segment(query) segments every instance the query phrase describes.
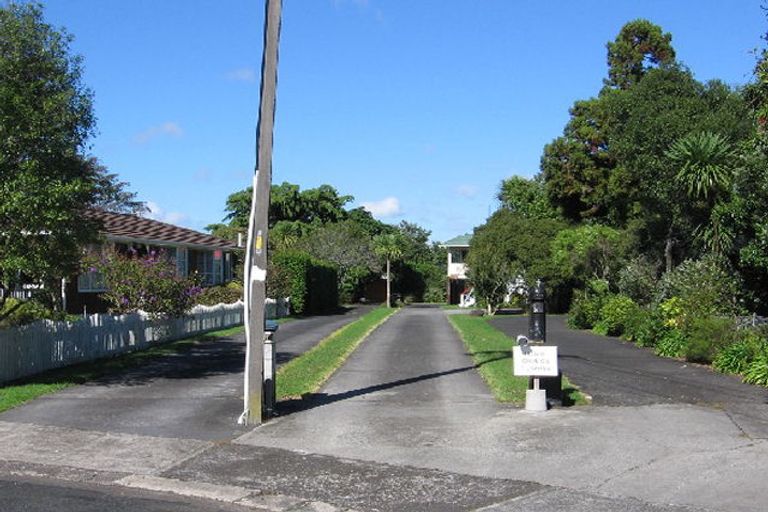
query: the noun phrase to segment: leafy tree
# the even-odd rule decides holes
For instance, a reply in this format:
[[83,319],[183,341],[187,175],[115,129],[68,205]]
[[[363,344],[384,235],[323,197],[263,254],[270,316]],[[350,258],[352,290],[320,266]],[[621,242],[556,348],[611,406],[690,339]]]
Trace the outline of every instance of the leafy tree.
[[348,221],[336,223],[328,223],[314,230],[309,234],[297,240],[294,247],[304,251],[316,258],[326,260],[335,264],[338,270],[339,290],[343,301],[350,301],[354,299],[360,288],[374,273],[380,269],[377,256],[373,250],[370,237],[355,223]]
[[592,225],[587,224],[559,231],[554,238],[551,245],[551,257],[554,265],[562,278],[573,281],[576,286],[581,287],[590,279],[598,279],[610,281],[624,265],[626,257],[629,252],[631,243],[629,237],[622,231],[603,225]]
[[98,206],[120,211],[139,209],[140,205],[118,180],[94,159],[83,156],[95,128],[91,91],[82,83],[82,58],[70,53],[71,36],[65,30],[57,30],[45,23],[40,5],[11,3],[0,9],[0,198],[0,287],[10,288],[23,279],[44,283],[56,305],[58,297],[58,279],[76,273],[79,266],[82,247],[95,239],[99,226],[87,218],[87,209]]
[[510,286],[520,277],[529,285],[539,278],[543,279],[550,289],[550,302],[555,310],[560,309],[568,299],[563,294],[562,282],[551,262],[550,251],[551,243],[557,233],[566,227],[562,221],[551,219],[532,219],[514,213],[502,208],[494,213],[485,224],[476,228],[473,235],[467,259],[469,278],[478,294],[486,303],[492,314],[500,305]]
[[671,44],[672,37],[670,33],[663,33],[660,27],[645,19],[637,19],[625,24],[614,41],[607,44],[608,56],[609,77],[605,84],[626,89],[637,83],[652,66],[672,64],[675,60],[675,52]]
[[515,213],[531,218],[558,218],[558,212],[551,204],[547,198],[545,185],[541,175],[529,180],[519,176],[513,176],[502,181],[497,197],[504,207]]
[[392,307],[391,300],[391,262],[399,260],[403,254],[403,244],[402,237],[394,233],[377,235],[373,240],[374,252],[386,262],[387,300],[387,307]]
[[[339,195],[336,189],[329,185],[322,185],[316,188],[301,191],[298,185],[285,182],[279,185],[272,185],[270,195],[269,227],[273,227],[280,222],[299,222],[307,224],[317,223],[336,222],[347,218],[347,213],[344,206],[354,198],[348,195]],[[249,220],[252,196],[252,186],[230,194],[226,201],[224,223],[210,224],[206,229],[216,235],[235,240],[237,233],[247,230]]]

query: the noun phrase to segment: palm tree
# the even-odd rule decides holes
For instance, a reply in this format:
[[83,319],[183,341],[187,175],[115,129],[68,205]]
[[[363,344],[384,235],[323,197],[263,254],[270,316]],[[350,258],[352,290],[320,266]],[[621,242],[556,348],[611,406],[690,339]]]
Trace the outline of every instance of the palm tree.
[[708,199],[719,192],[727,190],[731,183],[733,172],[732,163],[734,156],[731,146],[727,139],[721,135],[706,131],[691,133],[679,139],[671,146],[666,155],[679,169],[676,176],[676,180],[687,188],[688,196],[694,199]]
[[728,228],[726,221],[729,213],[721,200],[731,187],[733,179],[735,155],[731,145],[725,137],[711,132],[692,132],[677,140],[665,154],[673,164],[678,166],[676,177],[677,182],[685,187],[688,197],[700,203],[708,212],[709,222],[700,224],[695,228],[694,233],[706,249],[715,254],[723,255],[732,247],[734,235]]
[[375,253],[380,257],[386,260],[386,270],[387,290],[386,295],[387,307],[391,308],[391,274],[390,269],[391,265],[391,261],[395,261],[401,258],[403,253],[402,246],[402,240],[398,234],[391,233],[376,236],[373,240]]

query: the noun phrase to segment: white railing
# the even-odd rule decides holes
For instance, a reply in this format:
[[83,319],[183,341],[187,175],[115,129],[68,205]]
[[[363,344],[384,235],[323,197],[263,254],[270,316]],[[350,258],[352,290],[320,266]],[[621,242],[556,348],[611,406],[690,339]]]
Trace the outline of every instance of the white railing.
[[141,313],[137,313],[117,316],[96,314],[74,322],[44,320],[21,326],[0,330],[0,382],[6,382],[52,369],[144,348],[155,343],[171,341],[215,330],[243,324],[244,318],[244,307],[242,301],[232,304],[221,304],[214,306],[195,306],[187,316],[180,318],[154,320]]

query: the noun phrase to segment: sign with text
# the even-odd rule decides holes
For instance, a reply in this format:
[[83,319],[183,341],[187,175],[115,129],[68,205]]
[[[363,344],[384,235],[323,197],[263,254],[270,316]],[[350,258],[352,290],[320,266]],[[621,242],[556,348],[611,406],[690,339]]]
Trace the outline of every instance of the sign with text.
[[527,345],[523,347],[517,346],[513,346],[513,363],[514,375],[523,376],[558,376],[558,363],[557,346],[545,346]]

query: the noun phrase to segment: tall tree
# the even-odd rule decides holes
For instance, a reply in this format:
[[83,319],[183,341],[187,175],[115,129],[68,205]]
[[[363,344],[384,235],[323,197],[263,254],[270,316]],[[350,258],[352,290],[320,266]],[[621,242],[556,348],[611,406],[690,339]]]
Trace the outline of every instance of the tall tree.
[[41,7],[36,4],[19,4],[12,2],[0,8],[0,198],[0,286],[11,287],[23,278],[45,283],[55,300],[58,279],[76,273],[83,245],[95,238],[98,226],[88,220],[85,214],[88,208],[105,204],[114,207],[123,200],[132,201],[133,197],[122,195],[123,186],[94,161],[83,156],[95,128],[91,91],[82,83],[82,59],[70,53],[71,36],[65,31],[55,29],[44,21]]
[[654,66],[671,64],[675,62],[675,52],[671,44],[672,37],[670,33],[664,33],[660,27],[645,19],[636,19],[624,25],[614,41],[607,43],[608,57],[609,77],[605,84],[622,89],[626,89],[637,83],[648,70]]

